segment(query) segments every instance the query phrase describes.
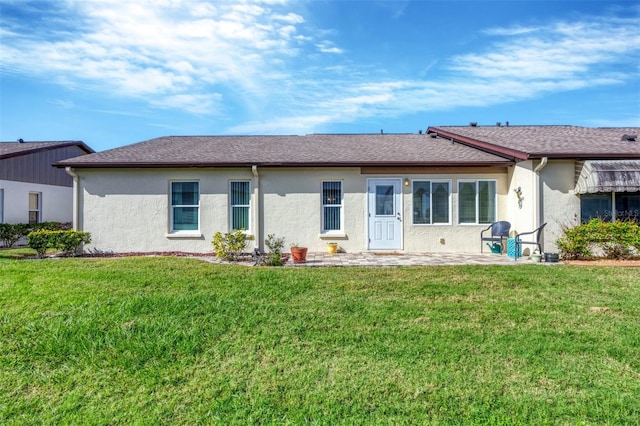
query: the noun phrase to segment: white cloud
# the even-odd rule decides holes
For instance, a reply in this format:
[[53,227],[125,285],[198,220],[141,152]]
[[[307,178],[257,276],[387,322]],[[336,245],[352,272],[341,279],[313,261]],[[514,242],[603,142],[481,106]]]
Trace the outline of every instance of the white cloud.
[[[203,2],[180,0],[123,2],[119,0],[80,2],[70,0],[63,3],[15,3],[26,8],[49,7],[42,22],[56,23],[23,31],[27,23],[4,15],[0,35],[4,43],[0,52],[0,68],[3,72],[39,77],[80,90],[86,88],[99,92],[140,99],[157,108],[181,110],[200,115],[227,117],[232,108],[241,109],[252,118],[227,130],[231,133],[309,133],[328,124],[384,115],[389,117],[468,106],[488,106],[583,88],[614,85],[628,80],[630,74],[638,72],[637,58],[640,53],[640,35],[637,30],[637,12],[626,18],[592,17],[544,24],[496,27],[485,30],[487,48],[451,57],[425,58],[425,64],[414,76],[404,73],[402,78],[395,79],[378,63],[357,63],[338,42],[339,31],[329,28],[317,28],[303,12],[294,9],[300,4],[282,0]],[[405,6],[404,2],[397,10],[401,16]]]

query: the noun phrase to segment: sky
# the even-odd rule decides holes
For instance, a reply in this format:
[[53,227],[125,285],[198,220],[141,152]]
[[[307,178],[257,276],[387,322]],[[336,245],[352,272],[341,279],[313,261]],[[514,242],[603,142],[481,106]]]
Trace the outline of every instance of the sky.
[[541,125],[562,124],[598,127],[640,127],[640,0],[464,1],[287,0],[223,1],[143,0],[0,0],[0,141],[82,140],[97,151],[168,135],[210,135],[352,133],[412,133],[439,125],[493,125],[509,121],[510,125]]

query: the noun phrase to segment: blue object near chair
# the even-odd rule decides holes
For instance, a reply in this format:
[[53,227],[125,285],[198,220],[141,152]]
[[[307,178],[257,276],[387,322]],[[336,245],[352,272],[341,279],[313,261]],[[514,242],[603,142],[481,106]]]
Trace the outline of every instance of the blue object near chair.
[[484,245],[487,241],[491,244],[490,247],[497,243],[502,246],[503,240],[508,237],[511,226],[510,222],[506,221],[498,221],[493,223],[487,228],[481,231],[481,254],[483,251]]

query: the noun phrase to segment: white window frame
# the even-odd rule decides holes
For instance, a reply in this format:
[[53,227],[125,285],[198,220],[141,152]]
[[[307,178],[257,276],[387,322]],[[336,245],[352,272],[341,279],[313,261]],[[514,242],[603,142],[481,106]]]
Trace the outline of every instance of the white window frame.
[[[186,179],[184,180],[173,180],[169,181],[169,209],[170,213],[169,222],[169,230],[170,234],[179,235],[196,234],[200,234],[200,223],[201,217],[200,200],[201,196],[200,185],[200,180],[190,180]],[[197,204],[193,205],[183,205],[179,204],[175,205],[173,203],[173,183],[196,183],[198,190],[198,200]],[[174,230],[174,209],[182,207],[197,207],[197,229],[193,230]]]
[[[229,182],[229,229],[231,232],[235,231],[233,227],[233,223],[234,207],[244,207],[248,208],[248,225],[246,229],[243,229],[243,232],[247,234],[251,234],[252,211],[251,204],[252,189],[250,180],[233,180]],[[249,204],[232,204],[232,187],[234,183],[247,183],[249,190]]]
[[[486,225],[495,222],[499,216],[498,213],[498,184],[496,179],[459,179],[457,182],[458,209],[457,214],[457,223],[460,225]],[[480,214],[479,203],[479,189],[478,187],[480,182],[494,182],[495,186],[494,209],[494,216],[493,220],[486,222],[480,222],[479,219]],[[464,183],[475,183],[475,222],[461,222],[460,207],[461,207],[460,196],[460,185]]]
[[[320,190],[321,212],[321,234],[326,235],[338,234],[340,235],[344,234],[344,184],[343,180],[328,180],[322,180]],[[325,183],[338,183],[340,187],[340,204],[332,203],[334,204],[329,203],[325,204],[324,201],[324,189]],[[339,208],[340,220],[340,229],[325,229],[325,208],[330,208]]]
[[2,188],[0,188],[0,223],[4,223],[4,189]]
[[[34,212],[38,215],[35,223],[42,223],[42,193],[40,192],[30,191],[28,197],[28,223],[32,225],[31,218],[31,213]],[[36,194],[37,198],[37,205],[34,210],[31,206],[31,196]]]
[[[414,201],[415,182],[430,182],[430,207],[430,223],[414,223],[415,216],[412,213],[412,225],[417,226],[444,226],[452,224],[452,189],[453,187],[451,179],[439,179],[419,178],[412,180],[411,192],[412,212],[415,211]],[[431,195],[434,182],[435,183],[447,183],[449,187],[447,200],[448,206],[448,221],[435,223],[433,221],[433,199]]]

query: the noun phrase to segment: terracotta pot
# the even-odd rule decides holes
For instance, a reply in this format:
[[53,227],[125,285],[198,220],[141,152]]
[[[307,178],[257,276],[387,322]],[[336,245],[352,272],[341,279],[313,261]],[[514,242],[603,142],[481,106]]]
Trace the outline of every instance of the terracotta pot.
[[306,261],[307,249],[308,251],[307,247],[292,247],[291,250],[291,255],[294,263],[305,263]]

